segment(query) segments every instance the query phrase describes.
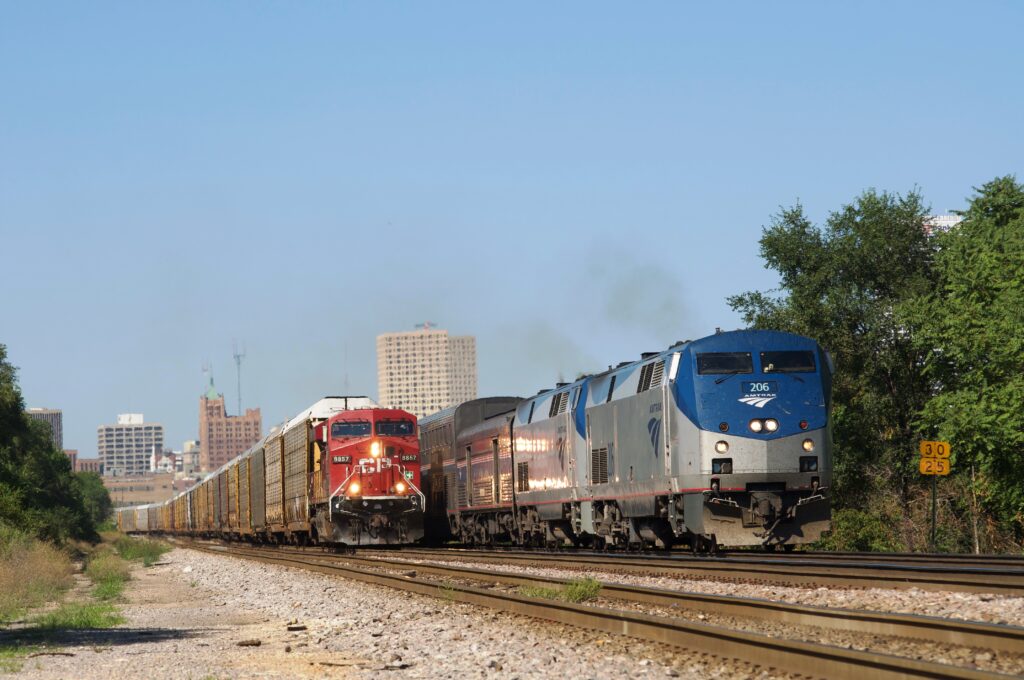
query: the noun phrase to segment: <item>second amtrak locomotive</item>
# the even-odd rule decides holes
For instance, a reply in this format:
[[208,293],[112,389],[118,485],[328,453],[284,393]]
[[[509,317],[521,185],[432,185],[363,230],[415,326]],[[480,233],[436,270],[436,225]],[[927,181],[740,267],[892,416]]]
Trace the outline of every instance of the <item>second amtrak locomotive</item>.
[[492,398],[472,401],[420,420],[423,479],[428,497],[428,534],[442,532],[465,542],[508,540],[521,544],[620,547],[689,545],[699,552],[739,545],[790,546],[816,541],[831,524],[827,492],[831,476],[829,411],[832,369],[828,354],[812,339],[775,331],[734,331],[679,344],[601,373],[539,392],[533,398]]

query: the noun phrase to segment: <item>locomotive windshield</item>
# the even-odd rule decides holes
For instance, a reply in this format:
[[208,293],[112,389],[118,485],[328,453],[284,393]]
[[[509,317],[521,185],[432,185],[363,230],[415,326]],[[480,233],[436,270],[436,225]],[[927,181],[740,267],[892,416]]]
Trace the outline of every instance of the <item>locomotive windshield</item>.
[[340,421],[332,424],[331,431],[332,438],[336,438],[362,436],[367,436],[371,434],[371,423],[364,421]]
[[698,374],[705,375],[735,374],[752,373],[753,369],[751,352],[742,352],[722,353],[717,352],[713,353],[697,353]]
[[414,434],[414,425],[412,421],[408,420],[401,420],[397,421],[378,421],[376,424],[376,434],[382,436],[410,436]]
[[813,352],[809,351],[775,351],[773,352],[761,352],[760,357],[763,373],[785,373],[814,372],[816,368]]

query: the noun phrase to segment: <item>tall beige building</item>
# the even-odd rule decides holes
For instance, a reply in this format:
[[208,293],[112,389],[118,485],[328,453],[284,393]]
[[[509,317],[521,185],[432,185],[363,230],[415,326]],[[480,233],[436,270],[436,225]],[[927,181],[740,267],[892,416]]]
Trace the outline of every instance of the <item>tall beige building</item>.
[[227,416],[223,395],[216,392],[211,377],[209,389],[200,397],[199,412],[199,469],[204,472],[213,471],[242,453],[261,438],[261,416],[260,409],[246,409],[245,415]]
[[115,425],[104,425],[97,428],[97,452],[106,476],[148,475],[152,456],[162,453],[164,433],[162,425],[154,423],[146,423],[142,414],[119,414]]
[[383,406],[404,409],[420,417],[477,397],[477,375],[475,337],[469,336],[449,336],[447,331],[431,327],[428,322],[412,331],[381,334],[376,338],[379,401]]

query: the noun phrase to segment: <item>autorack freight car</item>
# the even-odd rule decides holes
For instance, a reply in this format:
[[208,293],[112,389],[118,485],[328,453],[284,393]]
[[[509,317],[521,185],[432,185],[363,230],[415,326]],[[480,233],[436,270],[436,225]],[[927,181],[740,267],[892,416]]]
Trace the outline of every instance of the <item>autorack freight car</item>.
[[422,538],[425,497],[420,489],[419,446],[415,417],[403,410],[379,408],[366,397],[326,397],[279,427],[258,443],[191,488],[165,503],[118,511],[118,524],[126,531],[163,533],[282,543],[314,543],[379,544],[412,542]]

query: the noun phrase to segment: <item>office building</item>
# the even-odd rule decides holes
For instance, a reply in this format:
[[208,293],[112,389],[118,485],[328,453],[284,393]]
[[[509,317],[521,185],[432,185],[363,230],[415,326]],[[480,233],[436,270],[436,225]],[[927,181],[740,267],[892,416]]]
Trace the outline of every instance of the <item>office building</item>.
[[189,440],[184,442],[181,454],[181,471],[185,477],[189,477],[194,475],[199,471],[200,467],[199,461],[200,455],[200,442],[197,440]]
[[418,418],[477,397],[477,375],[475,337],[469,336],[449,336],[448,332],[425,323],[412,331],[381,334],[376,338],[379,401],[384,406],[408,410]]
[[117,477],[105,476],[103,482],[110,495],[114,507],[123,507],[162,502],[171,499],[175,493],[173,472],[160,474],[148,473],[129,477]]
[[207,392],[200,397],[199,412],[199,469],[204,472],[214,471],[228,461],[242,453],[260,439],[262,431],[260,409],[247,409],[244,415],[228,416],[225,408],[224,395],[216,392],[212,377]]
[[35,408],[30,408],[25,412],[30,418],[48,423],[51,430],[51,437],[54,447],[58,450],[63,450],[62,413],[61,409]]
[[97,458],[82,458],[80,457],[75,459],[75,472],[91,472],[102,475],[103,471],[102,466],[102,462]]
[[97,448],[99,458],[103,466],[104,474],[108,476],[127,476],[148,474],[150,467],[151,456],[163,451],[164,430],[162,425],[155,423],[145,423],[143,414],[118,414],[116,425],[103,425],[97,428],[98,435]]

